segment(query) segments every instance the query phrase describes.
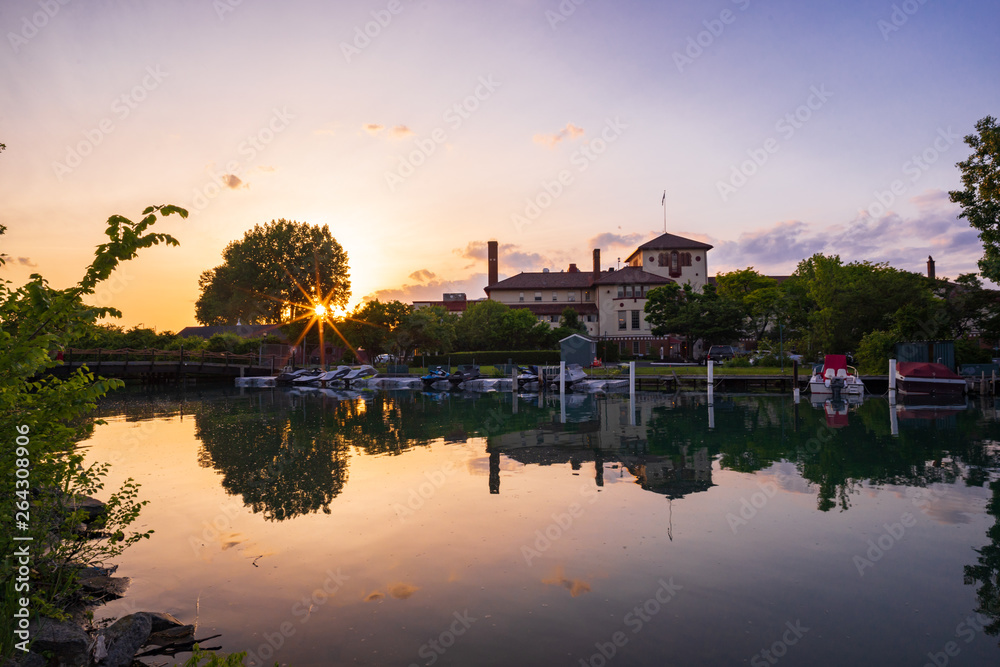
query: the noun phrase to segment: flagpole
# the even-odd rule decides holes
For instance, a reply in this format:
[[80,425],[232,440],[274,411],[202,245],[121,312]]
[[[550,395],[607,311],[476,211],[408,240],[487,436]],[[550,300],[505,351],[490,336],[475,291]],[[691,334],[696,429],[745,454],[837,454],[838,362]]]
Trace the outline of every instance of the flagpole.
[[666,215],[665,200],[666,192],[664,189],[663,197],[661,201],[661,204],[663,208],[664,221],[663,224],[664,225],[663,230],[665,234],[666,232]]

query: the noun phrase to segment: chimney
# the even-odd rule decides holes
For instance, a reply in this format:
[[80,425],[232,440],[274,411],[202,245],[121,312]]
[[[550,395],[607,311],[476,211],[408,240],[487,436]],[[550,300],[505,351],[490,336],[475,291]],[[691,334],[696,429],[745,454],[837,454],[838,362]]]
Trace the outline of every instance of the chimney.
[[492,286],[498,283],[498,241],[488,241],[488,286]]
[[593,249],[593,275],[594,279],[598,279],[600,275],[600,249]]
[[571,263],[567,271],[569,273],[576,273],[580,271],[575,263]]
[[934,280],[935,278],[935,263],[932,257],[929,254],[927,262],[927,275],[929,279]]

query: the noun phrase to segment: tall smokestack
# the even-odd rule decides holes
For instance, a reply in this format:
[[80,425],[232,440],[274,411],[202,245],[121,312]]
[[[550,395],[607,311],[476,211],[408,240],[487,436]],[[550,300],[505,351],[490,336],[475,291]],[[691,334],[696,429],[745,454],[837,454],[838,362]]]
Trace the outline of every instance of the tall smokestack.
[[935,263],[932,257],[929,254],[927,262],[927,275],[929,279],[934,280],[935,278]]
[[593,274],[595,279],[599,278],[600,272],[600,249],[593,249]]
[[488,285],[492,286],[498,283],[498,241],[488,241]]

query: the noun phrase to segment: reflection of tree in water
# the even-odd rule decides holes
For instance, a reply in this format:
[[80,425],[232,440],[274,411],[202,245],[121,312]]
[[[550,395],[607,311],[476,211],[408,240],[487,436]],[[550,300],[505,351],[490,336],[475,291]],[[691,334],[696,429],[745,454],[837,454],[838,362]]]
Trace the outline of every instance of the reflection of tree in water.
[[1000,480],[991,483],[992,497],[987,506],[987,513],[996,518],[995,522],[986,533],[991,542],[981,548],[974,550],[978,553],[977,564],[965,566],[965,584],[978,586],[977,595],[978,606],[976,612],[988,617],[991,621],[985,626],[987,634],[994,636],[1000,635]]
[[250,404],[238,401],[209,403],[196,414],[196,433],[204,448],[199,458],[202,465],[213,467],[222,474],[222,485],[229,492],[241,496],[247,506],[271,520],[282,520],[321,510],[329,514],[329,502],[342,491],[347,479],[348,447],[333,428],[324,423],[318,411],[274,409],[261,410]]

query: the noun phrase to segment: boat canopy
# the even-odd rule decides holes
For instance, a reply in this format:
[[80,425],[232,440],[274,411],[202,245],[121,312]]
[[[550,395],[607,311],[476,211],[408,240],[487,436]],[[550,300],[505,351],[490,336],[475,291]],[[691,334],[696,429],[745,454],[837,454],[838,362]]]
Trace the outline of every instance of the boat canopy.
[[933,378],[962,380],[961,376],[954,373],[946,366],[942,364],[931,362],[898,362],[896,367],[898,375],[909,378]]
[[835,372],[841,369],[847,370],[847,362],[846,355],[838,354],[829,354],[825,356],[824,361],[823,374],[826,375],[827,370],[831,369]]

